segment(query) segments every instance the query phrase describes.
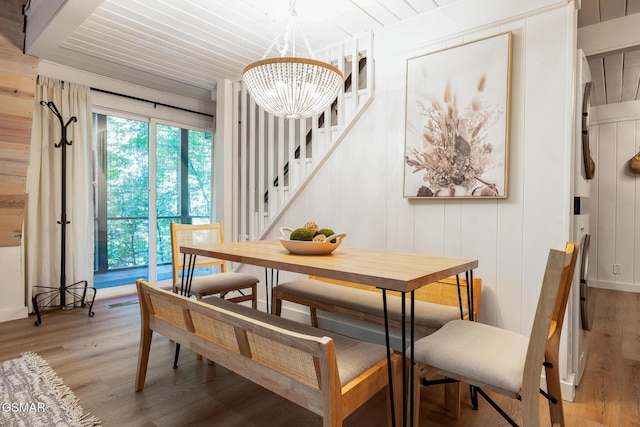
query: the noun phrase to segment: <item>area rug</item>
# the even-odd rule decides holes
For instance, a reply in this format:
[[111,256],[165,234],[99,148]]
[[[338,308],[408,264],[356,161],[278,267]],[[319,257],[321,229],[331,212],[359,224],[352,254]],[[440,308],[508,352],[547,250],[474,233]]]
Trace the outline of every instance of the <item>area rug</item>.
[[43,358],[34,353],[28,352],[15,359],[0,362],[0,426],[25,427],[77,427],[98,426],[102,423],[95,417],[84,413],[74,393],[67,387]]

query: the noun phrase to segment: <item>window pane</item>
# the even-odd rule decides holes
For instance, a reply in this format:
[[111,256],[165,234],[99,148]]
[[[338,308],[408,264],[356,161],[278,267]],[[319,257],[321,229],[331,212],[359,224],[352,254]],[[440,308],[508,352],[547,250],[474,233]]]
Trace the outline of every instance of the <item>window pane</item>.
[[106,152],[107,156],[107,220],[108,242],[108,269],[148,264],[148,187],[149,183],[148,146],[148,124],[144,122],[109,116],[107,122]]
[[94,287],[101,288],[133,283],[136,278],[148,278],[148,227],[148,189],[149,183],[148,144],[149,132],[148,124],[144,122],[99,114],[94,114],[95,143],[95,189],[94,193],[95,231],[95,260]]
[[179,178],[180,154],[180,128],[166,125],[156,125],[156,160],[157,164],[156,177],[156,197],[157,203],[156,207],[157,211],[158,219],[169,217],[175,220],[180,217],[180,206],[179,202],[180,196]]
[[170,222],[189,223],[209,223],[211,218],[211,133],[191,130],[159,123],[156,127],[156,180],[157,246],[156,250],[158,267],[158,276],[156,280],[162,280],[170,278],[168,273],[163,275],[163,266],[171,265]]
[[[156,250],[158,266],[166,265],[171,266],[171,258],[170,221],[180,222],[180,161],[181,129],[173,126],[158,124],[156,128],[156,203],[157,225],[157,245]],[[167,275],[158,275],[157,280],[167,279],[169,274],[167,269]]]
[[192,217],[206,218],[208,222],[211,215],[211,197],[212,141],[210,133],[193,131],[189,131],[189,153],[188,157],[189,167],[189,212]]

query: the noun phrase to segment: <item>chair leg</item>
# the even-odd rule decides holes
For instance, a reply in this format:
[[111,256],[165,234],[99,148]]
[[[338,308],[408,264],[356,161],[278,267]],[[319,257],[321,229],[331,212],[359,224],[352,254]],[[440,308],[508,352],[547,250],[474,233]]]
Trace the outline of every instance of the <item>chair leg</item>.
[[271,310],[272,314],[280,317],[281,316],[282,304],[282,299],[277,293],[275,287],[272,296],[272,305]]
[[173,369],[177,369],[178,365],[176,364],[178,364],[180,349],[181,347],[179,343],[176,343],[175,348],[174,361],[173,365]]
[[[477,407],[477,396],[480,395],[513,427],[518,427],[518,425],[496,402],[486,393],[480,388],[476,386],[470,386],[474,390],[476,402]],[[527,403],[527,399],[524,395],[522,398],[523,406],[523,427],[530,426],[539,426],[538,419],[533,417],[533,422],[529,423],[527,416],[527,410],[534,408],[533,402],[531,402],[529,398]],[[535,407],[535,416],[537,416],[537,396],[536,394]],[[531,408],[526,408],[528,404]]]
[[311,321],[311,325],[315,327],[318,327],[318,322],[317,311],[315,308],[311,307],[310,308],[310,313]]
[[[418,419],[418,415],[420,400],[419,395],[421,387],[431,385],[440,384],[444,384],[444,399],[443,404],[444,408],[450,412],[453,419],[460,420],[461,410],[461,382],[447,378],[437,379],[429,379],[431,372],[423,365],[417,364],[415,373],[414,388],[414,420]],[[416,421],[415,425],[420,425]]]
[[254,310],[257,309],[257,286],[255,283],[251,288],[252,297],[251,299],[251,303],[252,307]]
[[478,409],[478,396],[477,389],[474,385],[469,385],[470,391],[470,397],[473,411]]
[[460,397],[461,393],[461,382],[453,382],[451,383],[446,383],[444,386],[445,390],[444,397],[444,405],[447,410],[451,412],[451,416],[455,419],[459,421],[461,413],[461,401]]
[[[401,426],[403,418],[402,415],[402,398],[403,394],[402,385],[402,359],[400,355],[395,354],[391,354],[392,382],[393,390],[394,408],[393,415],[395,415],[395,426]],[[390,397],[391,388],[387,386],[388,418],[389,426],[393,425],[391,422],[392,418],[391,403],[391,395]],[[417,419],[415,425],[418,426]]]
[[[422,386],[421,380],[425,374],[425,370],[421,366],[421,365],[417,363],[414,367],[414,387],[413,394],[414,398],[413,409],[413,415],[414,425],[419,426],[420,400],[420,394]],[[400,401],[400,405],[402,404]]]
[[147,328],[143,328],[141,332],[138,360],[135,385],[135,390],[138,391],[143,390],[145,382],[151,343],[153,334],[152,330]]
[[[196,298],[198,301],[202,301],[203,295],[201,294],[196,294]],[[196,354],[197,360],[202,360],[202,355],[198,353]],[[176,357],[176,365],[177,363],[177,355]]]
[[547,393],[551,398],[555,399],[555,404],[552,400],[548,400],[551,424],[564,426],[564,419],[562,399],[561,391],[561,387],[558,369],[558,360],[548,356],[547,354],[545,362],[545,372],[547,388]]

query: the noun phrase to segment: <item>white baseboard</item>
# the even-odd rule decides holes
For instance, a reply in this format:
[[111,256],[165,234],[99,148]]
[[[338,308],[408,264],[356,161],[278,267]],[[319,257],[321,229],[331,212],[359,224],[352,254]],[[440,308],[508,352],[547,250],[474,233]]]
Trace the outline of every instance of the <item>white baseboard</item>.
[[562,396],[563,400],[569,402],[573,402],[575,398],[575,387],[576,389],[575,380],[575,374],[571,373],[567,379],[561,379],[561,388]]
[[96,301],[101,300],[115,298],[124,296],[133,295],[137,293],[135,284],[130,285],[116,286],[114,287],[99,289],[96,290]]
[[590,287],[605,289],[621,291],[630,292],[640,293],[640,285],[631,283],[618,283],[614,282],[591,280],[589,278],[588,283]]
[[[96,301],[115,298],[127,296],[136,295],[137,293],[136,286],[135,284],[131,284],[99,289],[96,290]],[[171,290],[171,285],[169,281],[165,281],[158,283],[154,283],[154,285],[166,290]]]
[[28,317],[28,307],[24,306],[18,306],[14,307],[10,307],[0,308],[0,322],[4,322]]
[[[570,373],[567,379],[561,378],[561,385],[562,401],[573,402],[575,398],[575,373]],[[546,377],[543,370],[541,377],[540,388],[546,391]]]

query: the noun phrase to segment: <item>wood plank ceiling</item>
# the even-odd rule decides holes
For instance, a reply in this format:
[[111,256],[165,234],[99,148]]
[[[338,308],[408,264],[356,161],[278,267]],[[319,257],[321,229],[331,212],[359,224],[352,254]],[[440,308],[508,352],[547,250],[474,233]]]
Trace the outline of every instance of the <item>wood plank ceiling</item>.
[[[59,44],[49,51],[37,52],[37,56],[55,63],[172,93],[203,99],[211,99],[211,91],[217,82],[225,79],[238,80],[245,66],[261,58],[278,34],[282,32],[291,10],[288,0],[103,0],[92,13],[71,31],[61,36]],[[312,49],[316,50],[333,43],[396,23],[458,0],[298,0],[295,7],[300,22]],[[296,48],[299,56],[309,56],[303,38],[297,33]],[[74,0],[69,0],[65,7],[73,7]]]
[[[47,33],[48,45],[32,54],[48,61],[170,93],[210,101],[216,82],[226,79],[235,80],[240,78],[243,67],[260,58],[283,28],[289,14],[289,0],[29,0],[34,7],[45,2],[58,2],[62,4],[54,19],[65,24],[58,25],[57,30]],[[298,18],[313,50],[370,30],[376,30],[461,0],[297,0],[296,7]],[[600,52],[588,58],[595,89],[591,104],[596,105],[638,99],[638,77],[640,73],[640,49],[627,47],[615,52]],[[578,18],[578,46],[582,29],[596,28],[599,24],[640,13],[640,0],[582,0]],[[299,33],[295,43],[302,56],[309,56]],[[63,13],[73,8],[75,13]]]
[[[640,63],[640,46],[623,46],[619,49],[598,53],[587,57],[593,83],[594,91],[592,97],[592,105],[610,104],[640,99],[639,95]],[[582,0],[581,8],[578,14],[578,43],[580,47],[580,36],[587,33],[588,27],[616,20],[622,23],[621,18],[640,13],[640,0]],[[621,31],[625,26],[621,24],[610,28],[604,26],[603,29],[612,32]],[[634,38],[638,39],[640,29],[637,25],[631,25],[635,34]],[[616,36],[615,34],[601,34],[602,38]]]

